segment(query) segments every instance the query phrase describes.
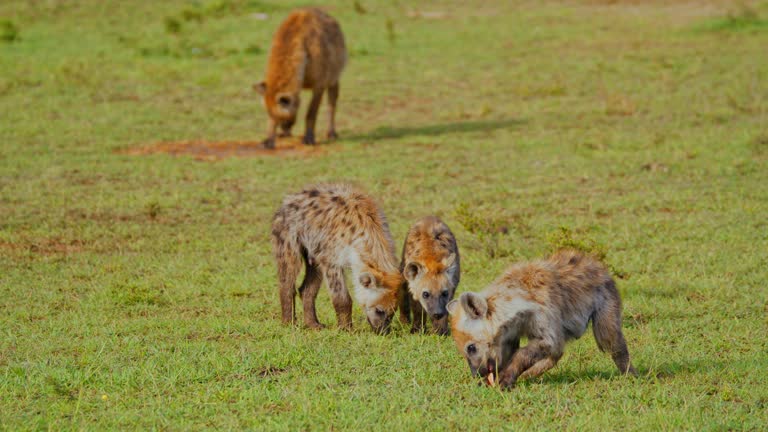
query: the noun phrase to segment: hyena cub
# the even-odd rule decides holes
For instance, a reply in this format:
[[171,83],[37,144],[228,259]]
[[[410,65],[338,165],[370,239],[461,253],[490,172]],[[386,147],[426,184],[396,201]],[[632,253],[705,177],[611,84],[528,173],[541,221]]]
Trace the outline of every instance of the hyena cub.
[[[621,328],[621,300],[613,280],[603,264],[590,256],[573,250],[561,250],[545,260],[515,264],[481,293],[464,293],[448,306],[453,337],[459,350],[465,357],[474,376],[484,377],[493,385],[494,374],[498,374],[498,383],[505,388],[514,387],[518,378],[535,377],[555,366],[562,355],[566,342],[580,337],[586,330],[588,322],[592,321],[593,332],[600,350],[609,352],[621,373],[637,374],[631,364],[628,350]],[[526,337],[529,343],[521,349],[519,345],[521,337]]]
[[393,244],[385,216],[373,200],[361,191],[343,183],[310,187],[299,193],[286,196],[273,219],[272,240],[277,263],[283,323],[292,323],[295,319],[294,302],[296,290],[294,285],[304,262],[305,277],[298,290],[303,302],[304,322],[309,328],[321,328],[316,315],[315,300],[324,277],[330,291],[339,326],[351,330],[352,301],[345,285],[343,269],[351,269],[356,300],[362,305],[368,321],[377,333],[387,332],[398,303],[398,294],[403,278],[399,271]]
[[302,88],[312,90],[312,98],[306,115],[304,144],[315,144],[315,125],[317,115],[324,91],[327,89],[330,108],[328,138],[333,139],[337,137],[335,129],[335,118],[336,104],[339,93],[339,79],[348,58],[343,35],[339,25],[333,18],[317,8],[305,8],[293,11],[279,27],[274,37],[270,52],[264,81],[254,85],[254,89],[263,96],[263,102],[269,116],[268,127],[268,136],[263,143],[266,148],[274,148],[277,125],[282,129],[281,136],[289,136],[291,129],[295,122],[300,103],[299,95]]
[[458,246],[455,237],[447,225],[436,216],[428,216],[415,223],[408,232],[403,249],[401,267],[405,280],[400,296],[400,318],[403,323],[412,323],[412,334],[422,330],[428,317],[431,321],[433,331],[441,335],[448,334],[447,304],[453,297],[460,280],[460,263]]

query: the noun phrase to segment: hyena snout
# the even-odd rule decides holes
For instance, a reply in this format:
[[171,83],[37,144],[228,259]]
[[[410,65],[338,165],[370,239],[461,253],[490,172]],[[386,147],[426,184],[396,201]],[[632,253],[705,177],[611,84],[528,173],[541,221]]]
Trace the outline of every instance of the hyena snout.
[[[448,297],[443,295],[432,295],[428,297],[422,296],[422,305],[427,314],[434,320],[441,320],[447,317],[448,313],[447,308],[447,301]],[[425,291],[426,294],[429,291]]]
[[370,308],[366,310],[367,320],[374,332],[378,334],[389,334],[391,327],[391,321],[394,314],[393,313],[389,313],[379,308]]
[[483,378],[487,376],[491,373],[496,373],[497,366],[495,361],[493,359],[489,359],[486,363],[480,366],[477,371],[477,375],[478,375]]

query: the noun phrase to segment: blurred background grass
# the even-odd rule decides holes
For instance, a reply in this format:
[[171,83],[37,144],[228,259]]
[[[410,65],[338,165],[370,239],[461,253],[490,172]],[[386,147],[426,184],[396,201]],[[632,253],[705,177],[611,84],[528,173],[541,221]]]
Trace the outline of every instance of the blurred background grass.
[[[261,78],[273,31],[297,3],[240,0],[107,2],[42,0],[0,2],[0,395],[0,428],[9,429],[425,429],[499,428],[759,429],[765,424],[768,306],[765,265],[768,255],[766,164],[768,157],[768,7],[766,2],[684,1],[423,1],[328,1],[321,6],[341,21],[351,59],[342,79],[338,126],[342,140],[306,157],[229,158],[213,162],[164,155],[130,156],[119,152],[165,140],[257,140],[264,137],[265,114],[250,85]],[[475,386],[449,338],[411,336],[399,327],[389,338],[372,335],[357,308],[354,334],[281,327],[268,234],[271,216],[282,196],[314,181],[356,181],[379,199],[389,218],[398,248],[411,222],[427,213],[440,215],[456,233],[462,253],[462,291],[481,289],[512,261],[536,257],[565,242],[597,248],[619,275],[630,351],[642,378],[616,377],[610,358],[599,353],[589,335],[571,346],[556,370],[507,394]],[[318,299],[321,322],[336,321],[324,290]],[[326,130],[322,106],[320,133]]]

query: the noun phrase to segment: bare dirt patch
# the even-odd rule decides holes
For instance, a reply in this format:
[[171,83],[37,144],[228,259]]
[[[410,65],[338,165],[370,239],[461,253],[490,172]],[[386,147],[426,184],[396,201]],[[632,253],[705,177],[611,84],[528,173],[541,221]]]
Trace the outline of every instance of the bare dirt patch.
[[178,156],[188,155],[197,160],[214,161],[230,157],[260,157],[264,156],[283,157],[313,157],[322,155],[327,153],[327,146],[313,146],[303,145],[298,137],[279,138],[274,149],[266,149],[260,141],[211,141],[199,140],[177,141],[164,141],[149,145],[133,148],[118,150],[116,153],[132,155],[146,155],[163,153]]
[[42,239],[25,239],[20,242],[12,242],[0,240],[0,250],[5,250],[19,253],[31,253],[37,255],[47,256],[56,255],[66,255],[81,252],[85,249],[85,243],[80,240],[68,240],[57,238],[44,238]]

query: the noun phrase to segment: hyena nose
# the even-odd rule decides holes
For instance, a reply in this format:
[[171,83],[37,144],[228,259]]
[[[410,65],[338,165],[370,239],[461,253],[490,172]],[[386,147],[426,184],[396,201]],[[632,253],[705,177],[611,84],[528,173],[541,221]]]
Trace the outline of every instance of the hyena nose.
[[444,313],[436,313],[432,315],[433,320],[434,319],[437,320],[441,319],[447,315]]

